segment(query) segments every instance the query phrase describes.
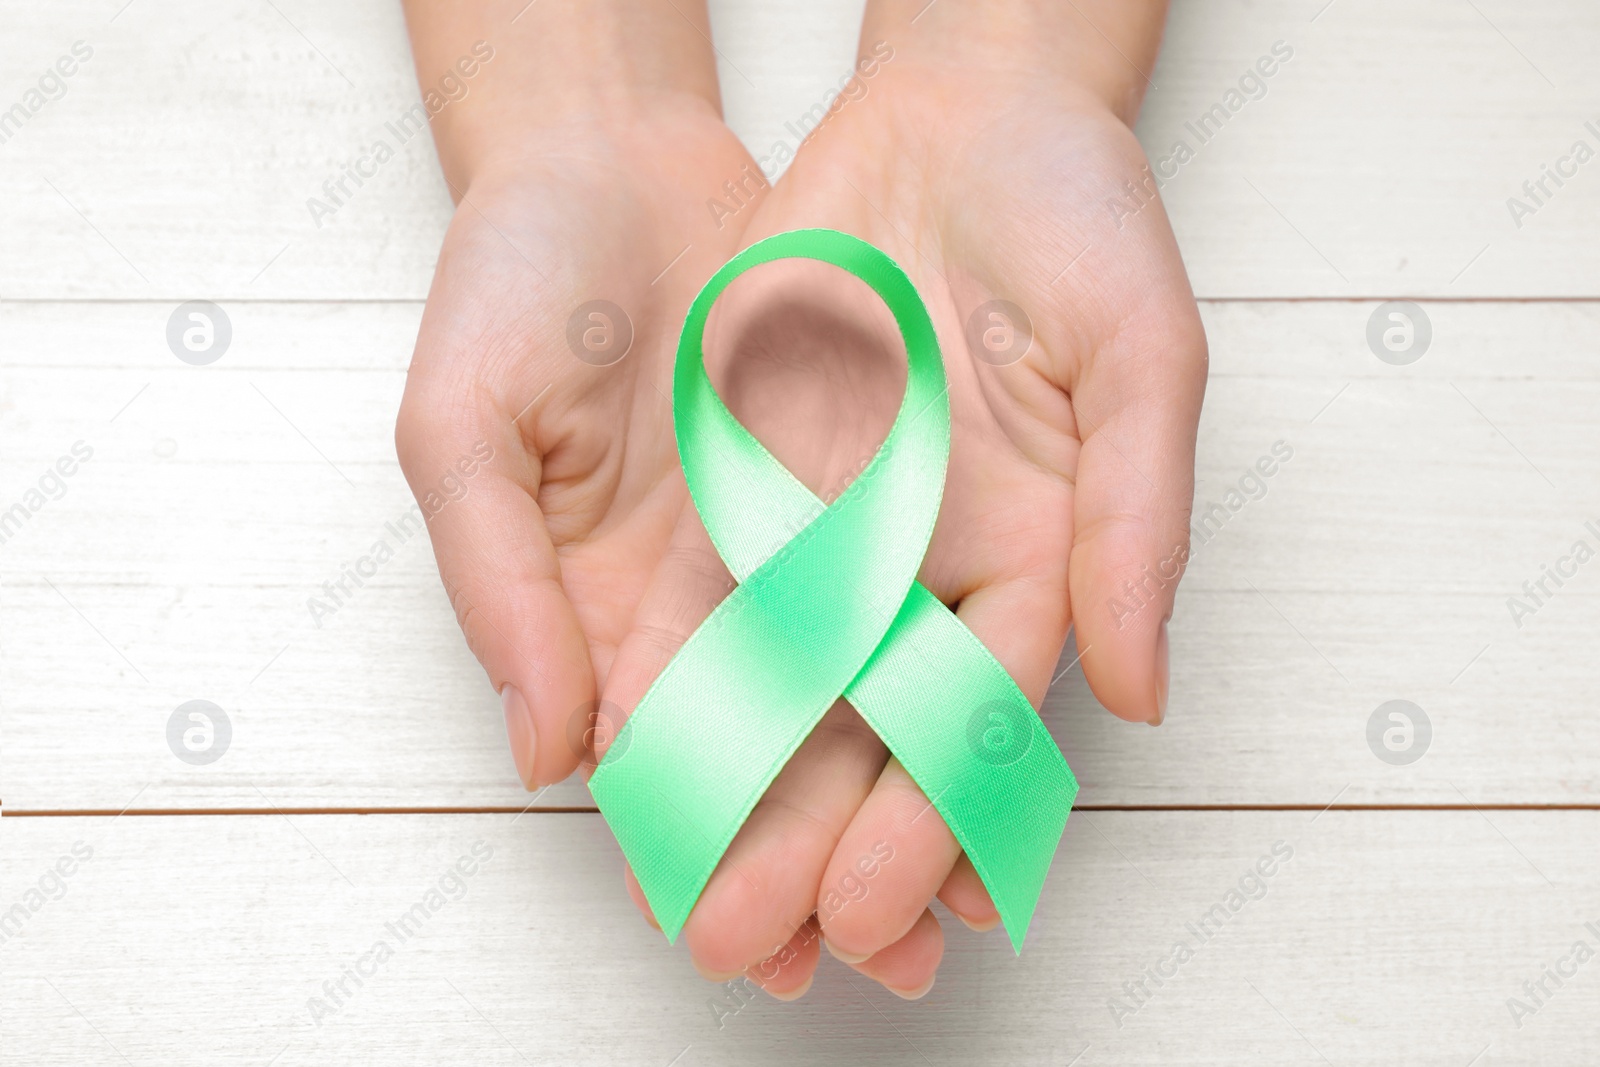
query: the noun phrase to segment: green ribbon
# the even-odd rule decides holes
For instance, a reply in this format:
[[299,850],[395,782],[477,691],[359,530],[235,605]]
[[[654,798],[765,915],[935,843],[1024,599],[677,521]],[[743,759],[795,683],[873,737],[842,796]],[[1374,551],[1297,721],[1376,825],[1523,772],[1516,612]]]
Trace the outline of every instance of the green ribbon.
[[[915,578],[939,512],[950,445],[948,390],[935,330],[913,283],[886,254],[854,236],[813,228],[775,235],[740,252],[710,279],[690,307],[681,335],[674,372],[674,420],[683,470],[700,518],[738,585],[687,640],[635,708],[591,778],[590,788],[670,942],[675,939],[715,868],[757,801],[835,700],[842,695],[877,733],[926,795],[972,860],[1018,953],[1078,788],[1072,773],[1025,695],[969,629]],[[842,267],[870,285],[897,319],[909,359],[905,395],[892,427],[870,462],[838,498],[825,506],[737,421],[717,395],[703,365],[702,338],[710,308],[731,281],[752,267],[782,258],[809,258]]]

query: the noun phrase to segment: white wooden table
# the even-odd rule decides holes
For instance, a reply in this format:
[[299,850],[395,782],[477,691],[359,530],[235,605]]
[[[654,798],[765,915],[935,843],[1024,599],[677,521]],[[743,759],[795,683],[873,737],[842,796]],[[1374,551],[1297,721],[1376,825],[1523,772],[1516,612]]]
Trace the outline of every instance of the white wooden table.
[[[416,95],[400,14],[388,0],[78,0],[0,3],[0,109],[11,107],[80,40],[92,54],[0,142],[0,512],[23,505],[0,546],[0,724],[5,732],[0,919],[5,1064],[679,1063],[1592,1064],[1600,1041],[1600,962],[1577,961],[1576,941],[1600,952],[1600,727],[1595,716],[1600,562],[1586,563],[1519,621],[1507,605],[1600,522],[1600,161],[1590,161],[1517,225],[1506,203],[1581,140],[1600,150],[1600,7],[1578,0],[1180,2],[1138,132],[1156,157],[1278,40],[1295,54],[1164,189],[1210,335],[1213,373],[1200,435],[1198,513],[1282,439],[1294,458],[1196,554],[1173,624],[1172,708],[1161,730],[1131,729],[1099,711],[1074,669],[1052,691],[1045,714],[1084,785],[1025,955],[956,926],[935,992],[908,1005],[825,959],[814,992],[795,1006],[757,1000],[738,1012],[639,920],[621,888],[618,853],[581,784],[552,788],[524,813],[493,695],[459,639],[423,538],[407,543],[351,603],[317,627],[305,602],[410,504],[391,449],[392,419],[449,203],[430,145],[419,137],[319,228],[304,203]],[[731,121],[753,147],[768,146],[850,63],[859,4],[722,3],[713,12]],[[175,360],[165,336],[174,307],[194,298],[220,303],[234,331],[225,358],[202,368]],[[1293,855],[1159,986],[1145,974],[1280,841]],[[1368,348],[1367,319],[1387,299],[1417,301],[1433,334],[1421,359],[1394,366]],[[187,700],[214,701],[232,726],[222,758],[192,766],[168,745],[168,719]],[[1368,718],[1387,700],[1412,701],[1432,727],[1423,758],[1399,766],[1368,746]],[[492,855],[402,940],[387,930],[474,848]]]

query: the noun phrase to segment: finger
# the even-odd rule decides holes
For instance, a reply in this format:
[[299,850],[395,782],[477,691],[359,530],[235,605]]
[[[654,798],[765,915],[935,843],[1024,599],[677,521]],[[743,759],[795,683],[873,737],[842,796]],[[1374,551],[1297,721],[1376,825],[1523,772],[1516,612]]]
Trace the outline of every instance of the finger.
[[631,865],[624,861],[624,876],[625,886],[630,898],[639,910],[648,924],[659,931],[661,928],[659,923],[655,918],[642,888],[632,870]]
[[844,701],[832,707],[757,804],[718,865],[684,927],[684,935],[695,957],[716,972],[741,969],[770,955],[774,945],[783,943],[815,911],[822,875],[844,831],[884,765],[887,754],[881,742]]
[[824,874],[816,910],[832,954],[852,964],[867,959],[903,938],[917,921],[961,853],[959,844],[899,760],[891,758],[836,848]]
[[[634,627],[620,643],[607,676],[602,708],[617,718],[593,734],[595,762],[600,760],[646,691],[685,640],[731,588],[733,583],[692,508],[684,508],[636,611]],[[625,883],[631,899],[651,927],[660,928],[637,877],[625,860]],[[740,968],[730,968],[724,976],[736,974]]]
[[[842,700],[830,709],[756,805],[714,871],[682,930],[698,966],[715,976],[737,973],[766,959],[787,942],[814,911],[818,881],[841,832],[870,789],[887,756],[882,744]],[[667,550],[640,603],[632,631],[621,644],[607,680],[605,699],[624,722],[662,669],[734,584],[691,504],[684,508]],[[602,757],[607,738],[597,746]],[[646,910],[642,892],[636,900]]]
[[985,887],[968,857],[963,854],[956,862],[937,894],[939,900],[968,927],[977,932],[986,932],[995,928],[1001,920]]
[[621,722],[596,735],[597,757],[602,757],[610,742],[657,677],[687,639],[736,584],[717,553],[691,502],[682,508],[666,546],[635,611],[633,627],[619,645],[605,684],[604,703],[615,706]]
[[1158,724],[1165,715],[1169,679],[1167,630],[1179,578],[1188,559],[1196,432],[1206,373],[1206,341],[1192,300],[1179,300],[1165,318],[1155,314],[1134,319],[1097,350],[1072,392],[1073,411],[1083,441],[1077,468],[1074,539],[1070,555],[1070,600],[1085,676],[1099,701],[1121,718]]
[[535,498],[539,481],[539,462],[526,452],[509,413],[474,387],[466,396],[451,395],[417,374],[409,380],[397,423],[396,443],[401,465],[430,533],[439,570],[466,641],[500,696],[517,772],[528,790],[567,777],[580,757],[564,740],[569,717],[594,700],[594,675],[586,642],[563,586],[560,565]]
[[[891,760],[845,831],[824,875],[818,913],[831,948],[842,958],[867,958],[901,939],[918,919],[929,900],[947,883],[962,849],[923,791],[896,760]],[[1042,699],[1066,636],[1067,620],[1064,570],[1056,559],[1041,573],[979,588],[963,598],[956,615],[990,651],[1036,707]],[[833,907],[829,893],[853,884],[873,867],[867,861],[887,850],[894,858],[879,865],[859,901]],[[980,883],[962,910],[982,919],[994,909]],[[979,709],[948,708],[955,729],[965,729],[967,718]]]
[[874,980],[904,999],[916,1000],[926,995],[932,988],[944,948],[944,938],[941,926],[930,910],[924,909],[906,935],[867,960],[850,964],[858,972]]
[[820,956],[820,933],[814,921],[808,919],[777,951],[748,970],[747,976],[768,994],[782,1001],[798,1000],[811,988]]

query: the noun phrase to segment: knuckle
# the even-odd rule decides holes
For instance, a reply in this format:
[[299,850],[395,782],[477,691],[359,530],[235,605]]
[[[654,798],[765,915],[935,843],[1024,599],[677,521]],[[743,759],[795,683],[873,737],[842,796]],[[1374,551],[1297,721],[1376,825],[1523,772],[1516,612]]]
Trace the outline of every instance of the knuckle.
[[426,470],[426,464],[442,431],[447,430],[448,422],[441,406],[421,395],[414,385],[408,385],[396,418],[394,439],[397,457],[403,472],[410,478],[432,473]]
[[672,626],[650,623],[640,623],[635,626],[632,636],[637,645],[641,660],[647,662],[659,662],[664,665],[678,650],[687,638],[687,632]]
[[471,652],[481,663],[484,659],[484,643],[479,632],[480,627],[476,621],[479,613],[475,603],[458,588],[449,590],[450,601],[459,627]]

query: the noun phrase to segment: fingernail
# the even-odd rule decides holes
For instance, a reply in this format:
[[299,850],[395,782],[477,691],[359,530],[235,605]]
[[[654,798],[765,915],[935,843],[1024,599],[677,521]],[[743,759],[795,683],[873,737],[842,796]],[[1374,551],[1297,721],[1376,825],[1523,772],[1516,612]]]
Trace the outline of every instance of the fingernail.
[[969,920],[965,917],[958,914],[955,916],[972,931],[980,933],[984,933],[994,929],[1000,924],[1000,919],[998,915],[981,923],[975,923]]
[[814,974],[808,977],[803,984],[794,990],[786,992],[779,992],[767,989],[768,994],[778,1000],[786,1002],[792,1002],[804,996],[811,989],[814,979]]
[[909,991],[900,990],[890,986],[886,986],[892,993],[908,1001],[915,1001],[924,997],[934,987],[936,975],[929,978],[925,984],[917,989]]
[[509,683],[503,687],[501,694],[507,734],[518,774],[526,789],[534,789],[534,764],[537,748],[537,739],[528,705],[518,689]]
[[832,941],[824,938],[824,944],[830,954],[845,964],[853,966],[869,959],[871,954],[855,955],[840,950]]
[[1163,621],[1159,628],[1155,654],[1155,666],[1157,697],[1157,710],[1153,719],[1149,720],[1149,725],[1158,726],[1163,722],[1168,699],[1169,683],[1169,644],[1167,623]]

